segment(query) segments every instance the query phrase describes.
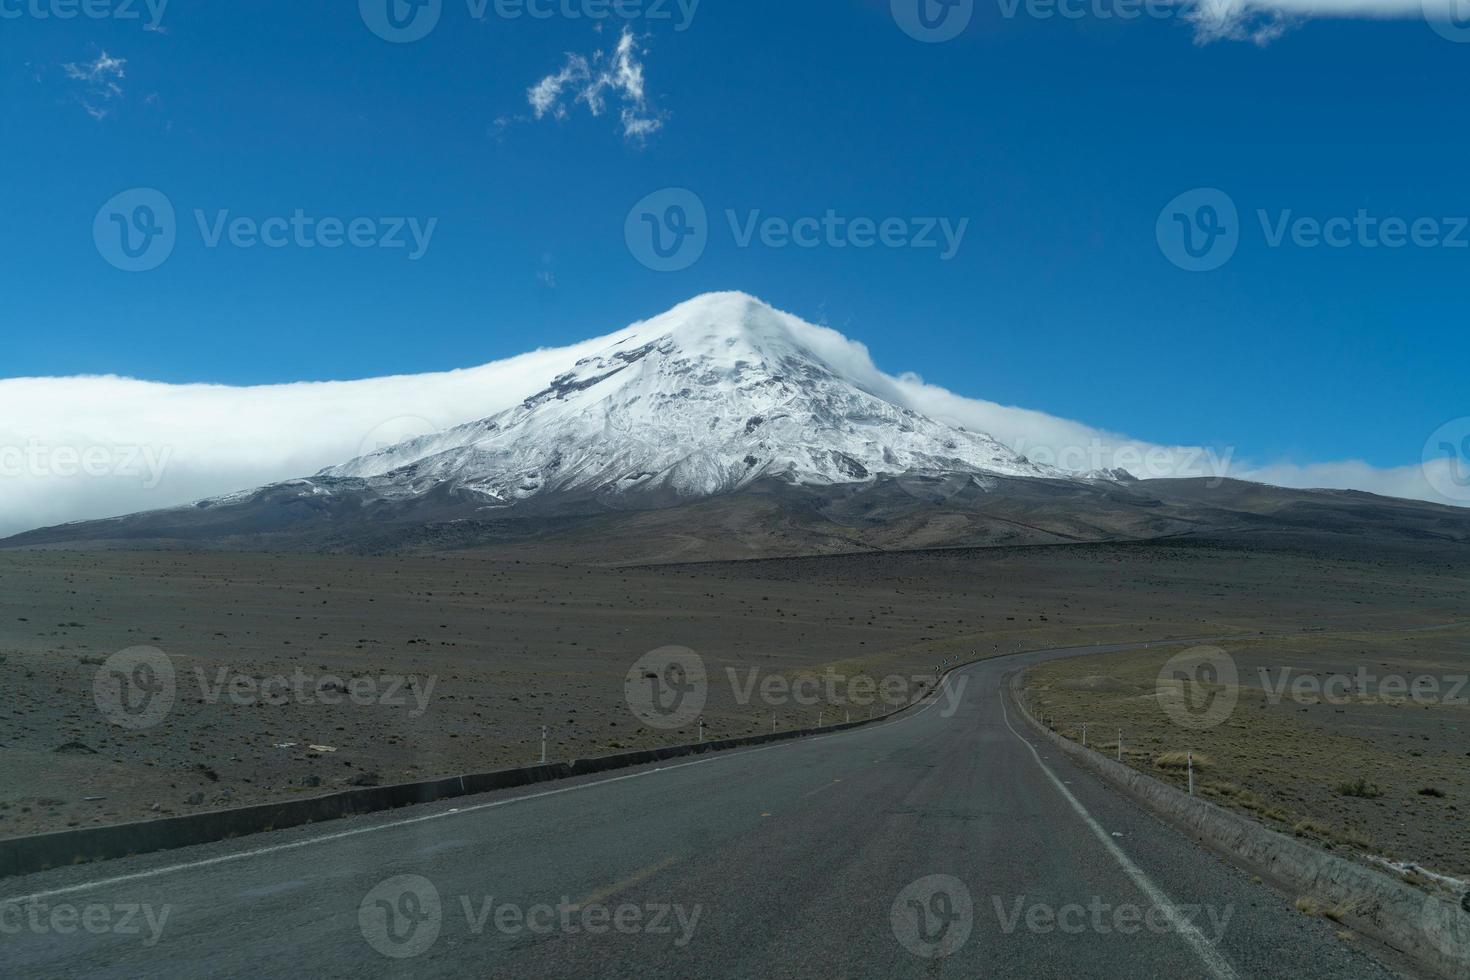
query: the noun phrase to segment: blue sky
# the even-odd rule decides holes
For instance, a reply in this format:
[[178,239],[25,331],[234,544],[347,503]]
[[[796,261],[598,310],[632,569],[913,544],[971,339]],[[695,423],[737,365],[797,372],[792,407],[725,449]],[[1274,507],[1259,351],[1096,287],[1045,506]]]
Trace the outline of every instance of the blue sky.
[[[967,30],[947,43],[920,43],[898,27],[887,0],[703,0],[685,31],[676,19],[630,22],[643,96],[609,75],[598,116],[573,98],[614,61],[623,23],[471,17],[465,0],[445,0],[437,28],[417,43],[389,43],[371,32],[354,4],[169,2],[156,31],[139,20],[17,17],[0,24],[0,138],[11,233],[0,240],[6,287],[4,377],[115,373],[158,381],[254,384],[442,371],[599,335],[707,290],[740,289],[867,344],[877,364],[973,396],[1024,406],[1161,443],[1232,445],[1255,461],[1363,460],[1381,467],[1415,464],[1434,428],[1466,413],[1468,247],[1272,247],[1256,215],[1434,219],[1445,238],[1470,208],[1462,98],[1470,53],[1419,18],[1290,22],[1267,43],[1202,39],[1186,18],[1041,20],[980,0]],[[740,247],[724,214],[784,217],[969,220],[955,256],[920,248]],[[275,216],[436,222],[421,258],[406,249],[206,246],[193,211],[263,220]],[[94,245],[93,220],[112,195],[137,187],[159,190],[177,211],[177,243],[165,263],[146,273],[114,269]],[[692,267],[662,274],[640,265],[624,237],[634,202],[667,187],[690,188],[709,211],[708,248]],[[1177,268],[1155,237],[1162,208],[1183,191],[1219,187],[1239,209],[1238,248],[1224,267],[1205,273]],[[567,73],[559,106],[536,120],[527,89],[568,67],[568,52],[588,57],[589,76]],[[3,0],[8,10],[56,0]],[[628,117],[654,131],[629,135]]]

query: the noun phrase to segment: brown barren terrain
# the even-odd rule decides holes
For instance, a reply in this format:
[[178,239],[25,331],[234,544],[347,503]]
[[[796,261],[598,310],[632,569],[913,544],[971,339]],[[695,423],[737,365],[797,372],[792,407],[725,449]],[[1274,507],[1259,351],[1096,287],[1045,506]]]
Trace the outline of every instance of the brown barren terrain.
[[[6,697],[0,705],[0,836],[119,822],[334,790],[526,764],[539,758],[541,725],[548,726],[551,759],[575,758],[697,738],[693,724],[671,731],[644,726],[624,702],[624,682],[635,659],[666,644],[689,647],[705,657],[711,681],[705,735],[712,738],[813,723],[867,712],[845,685],[822,686],[818,704],[739,693],[750,677],[901,677],[905,696],[918,691],[938,663],[1013,651],[1084,643],[1305,630],[1362,631],[1470,620],[1466,559],[1454,551],[1408,554],[1358,546],[1327,551],[1252,544],[1158,542],[898,553],[642,567],[600,567],[595,543],[530,562],[528,548],[415,557],[368,557],[180,551],[11,551],[0,553],[0,656],[5,657]],[[163,651],[177,673],[177,699],[159,724],[137,730],[120,727],[98,708],[93,685],[109,656],[140,645]],[[1412,715],[1404,730],[1375,741],[1327,710],[1293,714],[1250,709],[1239,716],[1274,733],[1311,721],[1296,749],[1306,752],[1348,738],[1381,753],[1365,771],[1378,780],[1379,765],[1448,751],[1437,721],[1405,709],[1384,719],[1390,729]],[[1452,797],[1406,799],[1394,783],[1393,812],[1450,831],[1465,810],[1464,787],[1447,774],[1435,782]],[[1445,633],[1432,651],[1401,646],[1373,653],[1383,661],[1452,657],[1455,641]],[[1353,822],[1313,797],[1290,813],[1349,825]],[[1425,850],[1416,838],[1401,849],[1463,868],[1459,846]],[[1270,798],[1270,782],[1228,769],[1217,778]],[[1312,760],[1323,785],[1355,771],[1352,765]],[[279,703],[264,703],[260,691],[286,693]],[[1432,736],[1410,747],[1408,731]],[[1230,753],[1209,745],[1227,767]]]

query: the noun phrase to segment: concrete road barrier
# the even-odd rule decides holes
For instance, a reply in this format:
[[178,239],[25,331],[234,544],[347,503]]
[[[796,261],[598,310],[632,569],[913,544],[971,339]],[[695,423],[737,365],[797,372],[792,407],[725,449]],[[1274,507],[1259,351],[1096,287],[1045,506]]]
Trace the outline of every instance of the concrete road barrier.
[[647,764],[694,755],[842,731],[882,722],[925,702],[922,698],[882,716],[814,729],[797,729],[738,738],[662,747],[560,763],[554,763],[377,787],[357,788],[313,797],[99,827],[86,828],[0,840],[0,877],[20,875],[70,865],[179,848],[346,817]]
[[1385,873],[1272,830],[1248,818],[1189,794],[1065,738],[1039,722],[1030,712],[1019,689],[1023,672],[1017,671],[1009,684],[1010,699],[1030,727],[1069,757],[1102,778],[1119,792],[1191,836],[1198,842],[1287,891],[1333,906],[1343,922],[1403,953],[1421,967],[1449,980],[1470,978],[1470,893],[1453,898],[1431,895]]

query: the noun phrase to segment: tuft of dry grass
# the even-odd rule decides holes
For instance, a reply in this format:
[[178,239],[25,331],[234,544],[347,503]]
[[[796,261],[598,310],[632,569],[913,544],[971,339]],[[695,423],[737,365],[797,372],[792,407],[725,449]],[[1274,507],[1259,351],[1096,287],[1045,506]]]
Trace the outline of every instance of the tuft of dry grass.
[[1321,911],[1321,905],[1317,900],[1309,896],[1302,896],[1295,901],[1294,905],[1297,910],[1305,915],[1312,917],[1318,916]]
[[1333,921],[1342,924],[1344,920],[1360,914],[1372,904],[1365,899],[1359,898],[1337,903],[1325,909],[1322,915]]
[[[1186,770],[1190,763],[1190,753],[1182,751],[1170,751],[1157,756],[1154,761],[1154,766],[1161,769]],[[1209,756],[1199,753],[1193,753],[1192,758],[1193,769],[1198,770],[1209,768],[1213,766],[1213,761]]]
[[1371,848],[1371,843],[1361,834],[1350,829],[1340,829],[1332,824],[1312,819],[1305,819],[1295,823],[1292,829],[1297,836],[1311,838],[1327,842],[1367,850]]
[[1340,795],[1347,797],[1366,799],[1377,799],[1384,795],[1382,788],[1375,784],[1369,783],[1360,776],[1355,779],[1337,783],[1336,792]]

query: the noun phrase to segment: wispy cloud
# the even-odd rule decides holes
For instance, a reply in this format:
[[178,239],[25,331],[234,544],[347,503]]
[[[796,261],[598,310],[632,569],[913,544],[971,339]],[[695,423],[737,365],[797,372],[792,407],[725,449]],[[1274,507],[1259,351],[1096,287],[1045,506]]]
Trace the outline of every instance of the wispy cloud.
[[650,109],[646,88],[645,71],[641,58],[647,55],[632,30],[625,27],[615,48],[611,51],[599,50],[588,56],[570,52],[560,70],[543,78],[527,90],[527,99],[537,120],[551,117],[559,120],[567,118],[576,104],[584,104],[595,118],[608,112],[610,99],[615,101],[622,130],[626,139],[643,141],[662,128],[666,115]]
[[1279,38],[1298,23],[1314,18],[1363,19],[1403,19],[1416,18],[1449,24],[1455,22],[1458,0],[1180,0],[1184,16],[1195,25],[1197,41],[1202,44],[1223,40],[1249,41],[1264,46]]
[[79,102],[94,119],[101,120],[111,113],[110,103],[123,98],[122,80],[126,77],[126,59],[111,57],[106,51],[102,51],[95,61],[87,63],[64,63],[62,68],[68,79],[80,85]]

